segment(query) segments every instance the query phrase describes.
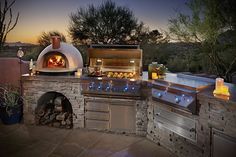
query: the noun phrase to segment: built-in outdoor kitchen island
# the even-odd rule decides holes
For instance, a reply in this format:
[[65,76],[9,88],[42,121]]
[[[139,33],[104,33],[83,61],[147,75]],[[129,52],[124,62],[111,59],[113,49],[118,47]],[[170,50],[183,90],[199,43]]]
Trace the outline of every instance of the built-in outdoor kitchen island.
[[[69,51],[62,50],[59,48],[47,50],[51,52],[45,58],[46,62],[38,61],[42,66],[36,75],[28,76],[26,75],[22,76],[23,82],[23,94],[25,99],[24,114],[24,122],[27,124],[38,124],[61,128],[85,129],[139,136],[144,136],[157,144],[162,146],[168,149],[178,156],[222,156],[222,152],[226,157],[235,154],[236,142],[236,86],[229,83],[230,91],[230,96],[226,99],[218,98],[213,95],[215,80],[188,75],[167,73],[165,77],[161,79],[152,80],[148,79],[147,72],[142,72],[142,51],[137,47],[120,47],[117,51],[112,47],[95,47],[89,49],[89,68],[93,68],[93,72],[86,75],[79,76],[75,75],[64,75],[52,74],[57,68],[50,68],[54,64],[49,63],[52,51],[57,51],[57,55],[61,56],[65,60],[57,58],[61,66],[57,71],[69,74],[74,72],[78,67],[70,67],[70,57],[67,57]],[[41,55],[39,59],[44,59]],[[103,74],[105,68],[105,75]]]

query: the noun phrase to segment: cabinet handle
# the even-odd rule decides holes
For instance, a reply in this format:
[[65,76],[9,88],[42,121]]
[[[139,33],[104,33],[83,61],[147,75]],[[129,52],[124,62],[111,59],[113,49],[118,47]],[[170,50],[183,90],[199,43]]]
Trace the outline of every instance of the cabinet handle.
[[161,115],[160,114],[160,112],[156,113],[157,116]]
[[192,128],[188,131],[192,132],[196,132],[196,129],[194,128]]

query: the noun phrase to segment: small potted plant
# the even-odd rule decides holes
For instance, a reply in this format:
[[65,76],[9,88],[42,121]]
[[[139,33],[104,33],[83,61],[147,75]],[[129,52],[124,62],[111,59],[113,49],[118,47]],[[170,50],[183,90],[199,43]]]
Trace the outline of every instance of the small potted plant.
[[3,123],[6,124],[13,124],[18,123],[21,121],[22,115],[23,100],[18,91],[20,91],[16,89],[18,88],[10,87],[0,87],[0,117]]
[[162,64],[158,64],[157,68],[156,69],[158,77],[159,78],[163,78],[165,75],[168,69]]

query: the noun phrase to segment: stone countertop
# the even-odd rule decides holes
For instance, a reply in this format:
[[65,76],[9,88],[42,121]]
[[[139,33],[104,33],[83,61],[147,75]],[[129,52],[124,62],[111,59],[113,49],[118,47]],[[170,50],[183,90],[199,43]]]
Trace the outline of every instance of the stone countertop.
[[35,75],[31,76],[28,74],[23,74],[22,76],[22,80],[25,81],[35,81],[39,80],[43,81],[41,80],[50,81],[56,81],[60,80],[61,81],[65,81],[69,79],[70,81],[74,80],[72,81],[80,82],[81,79],[79,77],[71,75],[63,76],[58,76],[42,75]]
[[[94,77],[89,77],[85,75],[84,75],[80,77],[73,75],[55,76],[57,75],[52,76],[48,75],[35,75],[31,76],[28,74],[24,74],[23,73],[22,78],[23,81],[28,80],[59,80],[57,79],[64,80],[72,80],[80,82],[82,80],[90,80],[88,79],[95,80],[99,80],[101,78],[106,80],[106,79],[110,80],[123,81],[132,81],[134,80],[126,79],[122,79],[110,78]],[[146,71],[142,73],[144,74],[140,77],[141,78],[133,81],[141,81],[142,83],[146,82],[144,83],[149,83],[149,85],[151,84],[153,80],[149,80],[148,77],[148,72],[147,73]]]
[[214,96],[213,92],[215,87],[214,86],[209,88],[208,88],[202,92],[198,94],[198,97],[201,98],[201,97],[206,98],[214,99],[218,101],[220,101],[226,103],[231,103],[235,105],[236,105],[236,86],[235,84],[225,83],[225,86],[226,84],[229,88],[230,95],[229,97],[225,96]]
[[[200,97],[214,99],[220,101],[228,103],[232,103],[236,105],[236,85],[227,83],[225,83],[229,88],[230,92],[230,96],[227,100],[227,97],[215,97],[213,94],[214,87],[211,87],[206,89],[202,92],[198,94],[198,98],[202,98]],[[89,77],[83,76],[80,78],[76,76],[71,75],[69,76],[56,76],[40,75],[30,76],[26,74],[22,75],[22,81],[31,80],[45,80],[58,81],[58,79],[61,81],[65,81],[69,79],[71,81],[80,82],[81,80],[92,79],[99,79],[96,77]],[[149,80],[148,77],[148,72],[144,71],[143,74],[140,79],[136,80],[137,81],[141,81],[145,88],[150,88],[152,87],[153,80]],[[108,78],[111,79],[113,78]],[[126,80],[128,79],[123,79]],[[122,80],[121,78],[120,80]]]

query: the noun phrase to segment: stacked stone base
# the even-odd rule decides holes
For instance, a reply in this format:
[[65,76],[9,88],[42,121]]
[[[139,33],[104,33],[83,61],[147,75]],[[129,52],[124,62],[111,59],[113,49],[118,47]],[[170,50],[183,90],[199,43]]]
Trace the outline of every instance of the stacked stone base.
[[[158,103],[152,100],[151,95],[151,88],[147,86],[144,86],[145,90],[143,93],[145,100],[136,100],[136,135],[145,136],[152,141],[159,145],[161,145],[168,149],[176,155],[180,157],[210,157],[212,154],[212,131],[217,130],[232,138],[236,138],[236,103],[217,99],[203,94],[198,95],[198,100],[200,108],[199,115],[185,115],[183,112],[183,116],[186,116],[196,122],[196,140],[189,140],[154,122],[154,106],[169,108],[171,110],[175,110],[167,105]],[[85,128],[85,109],[84,97],[81,93],[81,84],[80,79],[78,79],[67,77],[63,78],[57,77],[28,77],[23,80],[24,96],[24,120],[25,124],[35,124],[34,117],[35,119],[35,109],[37,106],[37,102],[42,95],[48,92],[57,92],[63,94],[70,102],[72,106],[74,116],[73,117],[73,128]]]
[[[37,76],[32,77],[24,77],[23,85],[24,91],[24,124],[35,124],[35,110],[38,104],[38,100],[45,94],[48,92],[55,92],[60,93],[68,99],[71,104],[73,112],[73,128],[85,128],[85,102],[84,104],[85,97],[81,94],[82,86],[81,80],[77,78],[71,77],[63,77]],[[141,136],[146,136],[147,124],[147,100],[135,100],[136,110],[136,129],[135,134]],[[108,99],[113,99],[111,98],[105,98]]]

